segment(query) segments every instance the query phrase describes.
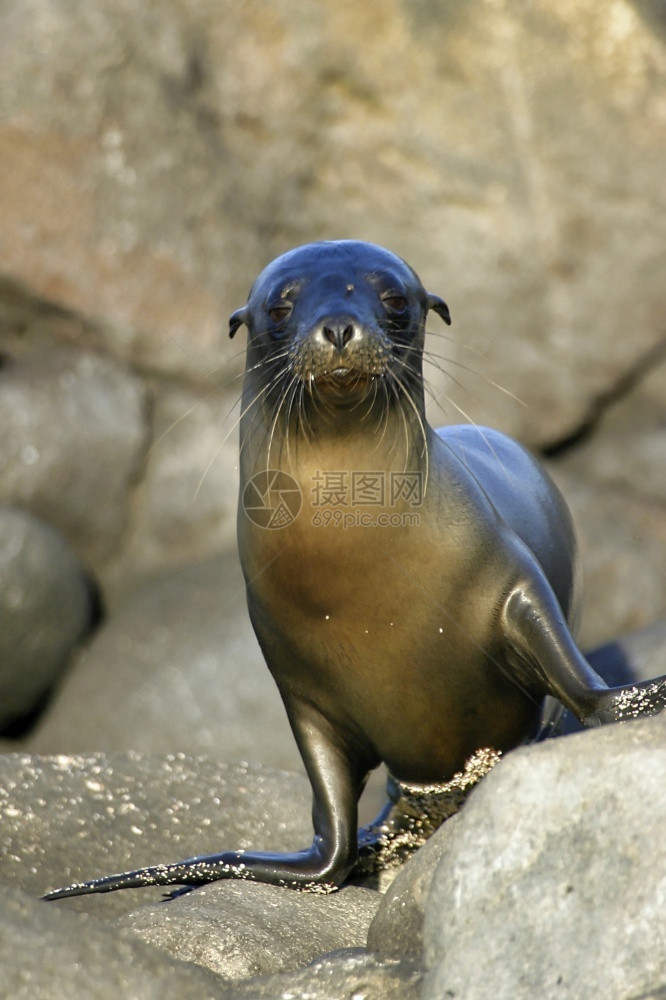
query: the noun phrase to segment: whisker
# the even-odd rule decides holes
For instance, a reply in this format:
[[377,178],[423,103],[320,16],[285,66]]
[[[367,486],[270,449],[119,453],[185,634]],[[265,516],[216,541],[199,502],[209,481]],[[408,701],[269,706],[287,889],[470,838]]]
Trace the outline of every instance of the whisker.
[[[201,405],[218,392],[217,387],[209,391],[205,396],[198,400],[182,414],[173,421],[151,444],[146,453],[146,460],[165,438],[183,421],[188,417]],[[227,415],[226,420],[238,401],[236,401]]]
[[397,404],[402,419],[405,442],[405,457],[403,467],[403,472],[407,472],[410,450],[410,445],[409,426],[402,396],[402,392],[398,391],[397,387],[393,382],[389,382],[387,388],[392,392]]
[[[424,360],[431,364],[451,379],[451,373],[436,363],[434,359],[440,360],[448,364],[454,364],[468,373],[482,379],[485,383],[503,393],[522,406],[527,408],[528,404],[513,392],[472,367],[452,358],[436,354],[430,351],[424,350],[423,353]],[[467,392],[461,382],[456,383]]]
[[458,411],[471,426],[475,428],[483,440],[486,446],[493,456],[502,472],[509,483],[513,485],[515,482],[515,477],[509,472],[485,433],[483,428],[476,423],[465,411],[465,410],[447,396],[447,401]]
[[[271,452],[273,445],[275,430],[277,426],[280,413],[285,405],[286,399],[288,395],[299,380],[300,377],[296,374],[292,374],[291,378],[280,394],[271,424],[266,457],[267,466],[266,469],[267,473],[271,468]],[[286,436],[288,441],[289,436],[287,432]]]
[[429,458],[427,446],[427,435],[421,414],[410,394],[406,389],[395,372],[388,368],[387,372],[396,385],[402,392],[402,399],[407,401],[411,407],[416,418],[422,435],[423,447],[421,453],[421,458],[425,457],[426,461],[426,484],[428,480],[429,470]]
[[[193,502],[196,502],[197,499],[207,475],[228,439],[241,422],[247,413],[259,402],[262,397],[270,392],[276,385],[284,373],[278,372],[271,382],[267,383],[259,392],[255,394],[246,407],[242,409],[237,418],[224,436],[203,472],[194,493]],[[241,440],[239,452],[242,452],[245,443],[245,439]],[[237,401],[234,406],[238,405]]]

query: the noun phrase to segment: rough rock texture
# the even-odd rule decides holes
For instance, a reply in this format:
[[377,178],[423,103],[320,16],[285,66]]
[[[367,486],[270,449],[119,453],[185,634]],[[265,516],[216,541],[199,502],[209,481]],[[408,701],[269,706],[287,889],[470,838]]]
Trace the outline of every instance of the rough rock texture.
[[328,896],[295,892],[272,886],[237,882],[215,883],[170,902],[167,913],[163,904],[139,909],[127,915],[122,922],[144,940],[180,959],[195,962],[233,980],[264,974],[296,970],[323,954],[340,948],[364,946],[369,925],[380,901],[380,894],[373,890],[350,886]]
[[484,354],[483,369],[533,404],[529,411],[511,408],[505,419],[532,440],[554,439],[578,424],[594,397],[607,388],[660,337],[664,307],[662,143],[666,66],[663,40],[630,2],[619,0],[603,11],[591,0],[573,5],[547,0],[517,7],[483,0],[466,4],[387,2],[318,4],[307,11],[293,0],[224,5],[212,2],[97,0],[82,13],[74,0],[12,0],[5,12],[0,82],[3,151],[0,196],[8,276],[34,289],[35,294],[103,321],[106,342],[121,357],[192,377],[219,364],[219,332],[260,266],[277,251],[319,235],[360,235],[389,245],[411,260],[434,290],[450,296],[459,339]]
[[[140,1000],[189,1000],[225,1000],[271,998],[288,995],[295,1000],[347,1000],[354,995],[369,1000],[416,1000],[420,995],[421,972],[415,964],[371,956],[362,948],[340,950],[296,972],[269,975],[225,986],[223,979],[197,964],[180,961],[139,940],[133,931],[39,902],[20,890],[0,886],[0,994],[13,1000],[69,1000],[73,997],[95,1000],[130,997]],[[178,904],[163,904],[163,912]],[[169,927],[169,916],[162,920]],[[141,917],[143,909],[132,916]]]
[[[134,754],[39,757],[20,755],[0,755],[0,849],[2,856],[2,880],[36,895],[76,880],[149,864],[232,848],[296,849],[312,841],[309,786],[304,778],[251,765],[226,766],[209,760],[178,755],[154,758]],[[158,888],[79,897],[47,905],[88,911],[106,919],[162,898],[163,890]]]
[[580,536],[586,583],[586,596],[583,631],[587,643],[601,642],[614,635],[640,628],[663,616],[666,608],[666,584],[663,572],[666,532],[666,420],[664,404],[666,393],[666,359],[658,360],[655,366],[644,373],[636,372],[617,399],[609,400],[585,438],[550,464],[550,469],[568,501]]
[[503,997],[551,1000],[593,995],[615,1000],[639,997],[666,986],[665,952],[666,866],[664,773],[666,766],[666,720],[664,716],[576,735],[512,753],[497,766],[470,798],[450,848],[435,875],[427,907],[425,931],[426,998],[459,997],[468,1000]]
[[346,949],[323,957],[297,972],[254,978],[234,984],[234,1000],[352,1000],[420,1000],[422,972],[416,963],[371,955],[362,949]]
[[46,347],[0,367],[0,502],[21,506],[59,529],[80,556],[92,561],[109,554],[120,542],[128,518],[128,491],[140,468],[146,438],[145,415],[146,394],[143,384],[115,361],[87,351],[79,351],[71,347]]
[[67,663],[72,650],[91,624],[94,598],[82,567],[62,538],[51,528],[25,512],[0,507],[0,730],[28,716],[54,683]]
[[152,444],[147,454],[142,480],[135,497],[135,513],[124,550],[124,557],[113,577],[120,582],[135,573],[204,558],[214,551],[236,551],[236,515],[238,488],[238,430],[240,379],[227,380],[227,386],[216,377],[212,384],[197,389],[168,383],[157,394],[152,419]]
[[47,906],[19,890],[0,887],[0,995],[13,1000],[114,1000],[127,997],[136,1000],[215,1000],[227,996],[218,977],[192,964],[177,961],[133,938],[128,932],[122,933],[88,917]]
[[419,960],[423,952],[423,929],[425,910],[434,872],[447,852],[458,825],[462,820],[462,814],[456,814],[450,818],[400,870],[381,900],[368,932],[367,945],[370,950],[384,956]]
[[208,754],[232,762],[241,759],[295,769],[302,766],[279,694],[254,637],[246,609],[244,584],[236,553],[223,559],[215,559],[158,576],[127,595],[65,679],[41,726],[26,744],[32,753],[134,750],[150,753],[182,751]]
[[[154,997],[146,985],[155,967],[170,971],[183,997],[190,996],[189,980],[202,996],[237,996],[220,985],[268,972],[268,978],[253,979],[248,996],[269,996],[280,985],[286,990],[290,980],[276,973],[299,968],[325,952],[354,947],[297,973],[293,995],[336,998],[367,988],[367,997],[415,996],[420,974],[413,964],[385,961],[369,955],[361,947],[381,896],[373,890],[350,886],[328,897],[242,882],[215,884],[164,902],[164,889],[152,888],[36,904],[38,893],[84,874],[92,875],[143,863],[220,850],[224,845],[282,850],[306,845],[312,835],[308,817],[309,791],[303,778],[258,767],[224,767],[202,758],[114,755],[39,757],[0,754],[0,926],[16,926],[10,935],[0,934],[0,993],[7,996],[47,998],[51,981],[55,1000],[64,994],[67,969],[76,969],[71,988],[105,1000],[106,979],[124,996]],[[136,991],[123,985],[123,965],[136,972]],[[221,976],[197,976],[187,961],[216,970]],[[98,992],[85,984],[99,977]],[[44,937],[44,951],[34,945],[40,934]],[[25,943],[12,951],[16,935]]]

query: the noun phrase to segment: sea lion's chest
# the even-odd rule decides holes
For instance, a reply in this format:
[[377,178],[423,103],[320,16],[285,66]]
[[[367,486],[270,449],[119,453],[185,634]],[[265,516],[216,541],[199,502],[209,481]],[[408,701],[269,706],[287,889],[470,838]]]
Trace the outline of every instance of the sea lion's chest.
[[[417,509],[358,508],[347,522],[322,517],[318,507],[306,504],[298,520],[280,532],[265,533],[242,547],[250,555],[245,568],[249,586],[250,610],[270,667],[278,662],[280,676],[302,672],[322,685],[343,683],[353,689],[356,676],[367,685],[374,675],[385,678],[388,663],[394,674],[416,670],[427,676],[444,657],[470,657],[470,650],[484,648],[498,601],[494,592],[502,582],[495,567],[483,567],[490,557],[496,560],[497,546],[483,546],[483,531],[463,519],[453,524],[439,523],[440,510],[425,502]],[[496,581],[490,588],[486,578]]]

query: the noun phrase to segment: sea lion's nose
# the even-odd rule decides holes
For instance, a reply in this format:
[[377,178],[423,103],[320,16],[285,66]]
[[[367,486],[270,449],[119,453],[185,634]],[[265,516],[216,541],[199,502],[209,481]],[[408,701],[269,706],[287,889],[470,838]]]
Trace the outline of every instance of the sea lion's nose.
[[323,320],[320,328],[322,336],[340,351],[344,348],[355,335],[356,329],[354,322],[350,317],[328,317]]

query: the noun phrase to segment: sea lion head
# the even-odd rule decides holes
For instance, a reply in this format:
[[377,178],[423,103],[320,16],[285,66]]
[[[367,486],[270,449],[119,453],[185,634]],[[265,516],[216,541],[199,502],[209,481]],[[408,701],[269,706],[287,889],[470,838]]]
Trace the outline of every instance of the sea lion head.
[[357,401],[383,380],[394,394],[416,380],[420,382],[425,319],[431,309],[450,324],[450,312],[442,299],[427,292],[413,269],[402,259],[384,248],[365,242],[346,240],[305,244],[278,257],[264,269],[253,284],[246,305],[230,316],[230,337],[244,323],[249,330],[248,370],[261,371],[263,381],[282,372],[284,389],[289,385],[295,392],[306,386],[311,394],[342,405]]

